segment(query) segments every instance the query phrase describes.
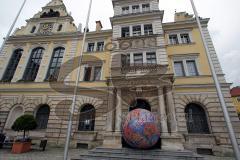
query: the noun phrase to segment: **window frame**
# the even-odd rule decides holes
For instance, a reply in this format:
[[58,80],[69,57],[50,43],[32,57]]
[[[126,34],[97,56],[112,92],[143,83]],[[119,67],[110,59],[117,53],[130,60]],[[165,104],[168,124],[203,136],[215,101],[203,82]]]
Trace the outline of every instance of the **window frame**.
[[[29,81],[34,82],[36,79],[39,71],[39,67],[40,68],[44,53],[45,49],[42,47],[36,47],[38,48],[34,48],[31,52],[30,56],[28,60],[28,62],[25,68],[24,74],[22,80],[25,81]],[[33,65],[33,60],[38,60],[39,66],[35,68],[31,65]],[[41,57],[37,57],[33,54],[36,54]],[[41,50],[41,53],[35,51],[40,50]],[[31,76],[33,73],[33,71],[35,75],[33,76]],[[32,70],[30,73],[30,69]],[[31,78],[33,79],[30,79]]]
[[[133,56],[134,66],[141,65],[142,65],[144,61],[143,58],[143,53],[134,53]],[[141,55],[141,63],[136,63],[136,56],[139,56],[137,55]],[[138,59],[140,59],[139,57]]]
[[[96,111],[95,107],[93,105],[89,104],[85,104],[85,106],[84,104],[80,110],[80,112],[78,120],[78,131],[94,131],[95,127]],[[85,123],[88,122],[89,124],[89,128],[87,128]],[[86,108],[84,111],[84,107],[88,107],[92,109],[90,109]],[[89,119],[90,118],[92,119]]]
[[[146,63],[149,64],[157,64],[157,57],[156,52],[146,52]],[[154,55],[155,58],[154,58],[151,56],[150,58],[147,56],[152,55],[150,54]],[[151,63],[148,62],[150,59]],[[152,62],[155,61],[154,63]]]
[[[141,36],[142,30],[142,26],[140,25],[134,25],[136,26],[132,26],[132,32],[133,36]],[[135,30],[133,29],[141,29],[139,30],[133,31]]]
[[[97,41],[96,50],[98,52],[103,52],[104,50],[104,45],[105,45],[104,41],[99,41],[98,43]],[[99,45],[101,42],[102,44],[101,48],[99,48]]]
[[[54,49],[52,54],[50,62],[48,68],[47,74],[45,80],[48,81],[57,81],[58,79],[61,68],[61,64],[62,64],[65,52],[65,48],[63,47],[58,47]],[[53,69],[54,69],[54,72],[52,73],[56,74],[56,69],[58,69],[57,74],[56,78],[54,74],[54,78],[53,76],[54,79],[51,79],[52,74],[50,74],[50,70]],[[56,52],[56,51],[60,50],[58,53],[58,57],[55,57]],[[50,66],[53,64],[52,63],[56,63],[55,67],[54,67]],[[54,58],[57,59],[56,62],[52,62],[54,61]],[[60,64],[60,66],[57,65]],[[59,55],[61,54],[62,56]],[[59,60],[60,59],[62,60]]]
[[[149,12],[150,10],[150,4],[148,3],[144,3],[146,4],[142,4],[142,12]],[[144,6],[148,6],[149,7],[144,7]]]
[[[179,43],[178,35],[177,34],[169,34],[168,38],[169,38],[169,43],[170,45],[178,45]],[[176,41],[175,42],[173,41],[173,38],[171,38],[172,37],[175,36],[176,39],[175,39]],[[174,43],[173,42],[174,42]]]
[[[94,52],[95,50],[95,42],[91,42],[87,43],[87,52]],[[91,47],[91,50],[89,46],[90,44],[94,46]]]
[[130,7],[129,6],[126,6],[122,7],[122,14],[125,14],[123,15],[128,14],[130,13]]
[[[173,61],[173,65],[172,63],[174,74],[176,77],[196,77],[201,75],[200,70],[199,64],[198,61],[198,57],[195,57],[195,56],[191,58],[189,57],[182,57],[174,58]],[[182,61],[183,63],[183,65],[185,76],[176,76],[176,74],[174,66],[174,62],[179,62],[177,61]],[[187,65],[187,61],[194,61],[195,63],[197,75],[194,76],[189,74],[188,66]]]
[[[6,82],[11,82],[15,74],[20,61],[23,54],[24,50],[20,48],[16,49],[15,49],[12,54],[8,62],[8,65],[7,65],[3,75],[1,79],[1,81]],[[10,75],[9,72],[10,70],[11,72],[10,71],[11,75],[12,76],[8,76]],[[20,54],[22,55],[19,55]]]
[[[177,32],[178,31],[174,32],[168,33],[168,44],[171,45],[177,45],[181,44],[183,45],[192,44],[193,42],[192,31],[179,31]],[[177,35],[178,44],[177,42],[176,44],[172,43],[172,42],[170,38],[170,36],[174,36],[172,35]],[[189,38],[188,42],[183,41],[182,37],[180,36],[182,35],[188,35],[188,40]]]
[[[132,5],[132,12],[133,14],[141,12],[140,11],[140,5]],[[136,10],[136,8],[137,8],[137,9]]]
[[[126,37],[130,37],[130,27],[128,26],[127,27],[123,27],[121,28],[121,37],[126,38]],[[128,32],[123,32],[124,29],[128,29]],[[126,33],[128,33],[127,35]],[[125,33],[125,34],[122,34]],[[124,35],[124,36],[123,35]]]
[[[144,35],[153,35],[153,25],[151,24],[144,24],[143,29],[144,27]],[[151,26],[151,27],[150,28],[150,26]]]

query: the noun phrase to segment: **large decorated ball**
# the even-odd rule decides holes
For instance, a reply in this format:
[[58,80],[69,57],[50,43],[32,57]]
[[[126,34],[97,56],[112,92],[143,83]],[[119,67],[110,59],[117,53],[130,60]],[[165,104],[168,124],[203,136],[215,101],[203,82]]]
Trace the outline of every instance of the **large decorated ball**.
[[158,142],[160,135],[159,127],[158,127],[156,118],[154,114],[147,110],[143,109],[136,109],[132,111],[127,115],[125,122],[123,122],[123,137],[127,144],[134,148],[143,149],[147,149],[152,147]]

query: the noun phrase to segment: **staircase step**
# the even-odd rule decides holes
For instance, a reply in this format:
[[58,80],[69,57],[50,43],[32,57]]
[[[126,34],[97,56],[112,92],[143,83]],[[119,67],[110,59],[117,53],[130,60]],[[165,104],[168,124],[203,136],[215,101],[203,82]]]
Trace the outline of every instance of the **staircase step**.
[[177,160],[175,159],[182,160],[204,160],[204,158],[190,151],[165,151],[156,149],[154,150],[138,150],[126,148],[120,149],[119,149],[98,148],[91,150],[86,154],[81,154],[79,157],[71,159],[74,160],[160,160],[158,159],[165,160]]

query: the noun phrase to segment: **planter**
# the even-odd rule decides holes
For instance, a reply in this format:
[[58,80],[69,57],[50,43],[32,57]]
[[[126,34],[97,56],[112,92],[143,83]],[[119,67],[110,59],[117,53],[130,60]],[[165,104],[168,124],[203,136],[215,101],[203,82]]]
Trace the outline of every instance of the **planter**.
[[31,150],[31,142],[14,142],[13,146],[12,147],[12,153],[17,154],[23,153],[27,152]]

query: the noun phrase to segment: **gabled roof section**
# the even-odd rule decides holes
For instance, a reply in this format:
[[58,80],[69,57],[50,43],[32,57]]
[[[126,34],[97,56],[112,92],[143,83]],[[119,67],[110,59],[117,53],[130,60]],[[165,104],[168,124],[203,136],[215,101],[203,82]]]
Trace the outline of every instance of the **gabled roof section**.
[[53,0],[47,4],[46,7],[50,7],[55,6],[64,5],[65,6],[62,0]]
[[34,20],[36,18],[43,18],[60,17],[64,17],[68,16],[72,18],[71,15],[68,14],[66,7],[62,0],[53,0],[46,5],[47,6],[42,7],[42,11],[39,12],[33,16]]

